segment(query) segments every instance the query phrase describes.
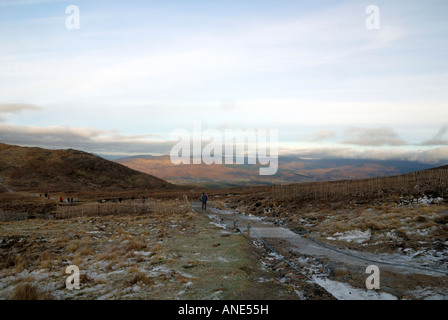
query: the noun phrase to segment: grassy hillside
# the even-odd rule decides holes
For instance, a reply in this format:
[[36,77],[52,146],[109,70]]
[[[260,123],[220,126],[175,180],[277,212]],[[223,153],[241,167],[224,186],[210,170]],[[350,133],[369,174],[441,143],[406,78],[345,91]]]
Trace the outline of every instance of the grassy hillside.
[[117,163],[93,155],[85,152],[70,149],[66,150],[53,150],[14,146],[0,143],[0,178],[3,184],[15,191],[28,190],[35,190],[39,192],[46,192],[66,190],[90,190],[95,191],[104,190],[143,189],[170,188],[171,184],[155,176],[137,171]]

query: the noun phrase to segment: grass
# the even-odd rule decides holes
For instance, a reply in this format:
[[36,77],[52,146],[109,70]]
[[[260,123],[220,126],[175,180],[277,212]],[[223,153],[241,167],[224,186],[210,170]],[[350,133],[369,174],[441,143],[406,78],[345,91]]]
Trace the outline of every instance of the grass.
[[191,209],[191,205],[186,197],[181,200],[169,200],[161,201],[157,199],[148,199],[144,202],[135,200],[133,201],[129,200],[121,203],[117,202],[95,203],[84,203],[76,205],[62,205],[57,207],[56,214],[56,218],[90,217],[95,217],[113,215],[129,215],[166,214],[187,214]]
[[[324,241],[328,240],[336,241],[335,245],[347,246],[354,249],[363,250],[393,251],[399,246],[406,246],[415,250],[437,248],[445,242],[448,236],[448,206],[443,203],[427,205],[425,204],[399,205],[391,203],[383,204],[377,205],[365,205],[354,208],[347,208],[334,211],[328,210],[322,210],[296,213],[290,215],[285,221],[290,228],[301,231],[306,230],[313,232],[314,236]],[[354,242],[340,240],[340,236],[353,234],[357,231],[369,232],[370,238],[364,239],[361,246]]]
[[14,264],[15,270],[18,273],[20,273],[24,271],[26,267],[26,262],[25,257],[24,259],[21,255],[17,255],[19,256],[16,256]]
[[[123,274],[125,283],[114,280],[114,286],[124,286],[123,290],[130,285],[149,286],[161,281],[165,283],[170,276],[154,279],[141,269],[163,267],[167,264],[175,263],[174,255],[168,252],[161,242],[187,227],[195,217],[195,213],[185,212],[186,204],[184,200],[179,201],[155,202],[143,205],[150,208],[164,208],[163,212],[136,214],[115,214],[117,210],[100,216],[85,214],[90,204],[78,205],[79,212],[84,212],[83,216],[51,220],[10,221],[0,224],[0,231],[12,244],[9,250],[0,252],[0,256],[5,258],[0,263],[0,270],[4,278],[22,282],[27,275],[36,273],[36,280],[30,280],[29,285],[18,287],[15,298],[39,299],[43,297],[35,285],[58,278],[58,290],[65,290],[66,267],[72,263],[80,268],[81,284],[88,287],[103,285],[111,286],[108,277],[94,275],[118,272],[118,274],[134,265],[139,265],[140,271],[132,270]],[[121,204],[114,204],[103,208],[119,207]],[[180,282],[180,274],[175,277]],[[49,275],[42,278],[41,274]]]
[[125,245],[125,250],[128,251],[140,251],[148,246],[144,242],[137,240],[132,240]]
[[48,293],[44,293],[39,291],[37,287],[30,283],[26,282],[24,283],[19,283],[15,288],[10,299],[13,300],[52,300],[52,296]]
[[154,281],[150,278],[146,276],[147,275],[142,272],[137,272],[132,278],[129,282],[130,285],[140,284],[149,285],[153,285],[154,283]]
[[15,212],[5,211],[1,209],[0,210],[0,222],[14,221],[27,220],[28,218],[28,213],[26,212]]
[[[163,297],[177,298],[182,297],[215,297],[202,294],[194,295],[196,284],[206,285],[209,293],[214,291],[233,297],[232,287],[227,285],[229,278],[217,278],[216,274],[231,274],[236,273],[231,280],[246,277],[239,271],[243,260],[227,255],[225,261],[210,261],[216,256],[222,257],[223,250],[231,250],[223,244],[231,238],[232,242],[236,241],[233,234],[219,239],[222,246],[213,247],[216,242],[216,230],[212,233],[205,231],[209,227],[207,222],[197,226],[200,215],[190,211],[186,199],[161,201],[153,199],[146,202],[102,203],[83,203],[61,206],[55,220],[43,220],[13,221],[0,223],[0,234],[9,240],[15,239],[7,250],[0,246],[0,266],[1,276],[0,297],[7,297],[4,288],[11,288],[19,282],[32,284],[36,292],[31,287],[18,289],[17,296],[24,296],[27,290],[39,299],[43,294],[37,288],[46,289],[48,283],[55,281],[60,285],[53,293],[55,299],[65,298],[76,299],[81,297],[65,290],[62,284],[67,276],[64,269],[70,264],[77,264],[81,271],[81,285],[85,290],[82,297],[107,297],[111,298],[130,297],[144,298]],[[348,210],[346,205],[322,203],[309,206],[307,210],[299,206],[295,211],[266,199],[257,199],[260,203],[254,214],[271,205],[271,213],[276,214],[275,220],[284,218],[291,228],[300,226],[324,237],[356,230],[371,231],[372,238],[391,234],[402,240],[413,239],[413,230],[421,230],[421,237],[427,240],[446,238],[446,222],[448,218],[448,207],[441,205],[400,206],[387,204],[352,207]],[[186,296],[176,296],[180,289],[184,289]],[[218,206],[225,209],[224,200],[219,200]],[[231,269],[226,269],[229,263],[234,263]],[[137,292],[129,291],[132,286]]]
[[48,269],[52,267],[53,254],[52,254],[50,250],[45,250],[40,256],[39,260],[40,266],[40,268],[44,269]]

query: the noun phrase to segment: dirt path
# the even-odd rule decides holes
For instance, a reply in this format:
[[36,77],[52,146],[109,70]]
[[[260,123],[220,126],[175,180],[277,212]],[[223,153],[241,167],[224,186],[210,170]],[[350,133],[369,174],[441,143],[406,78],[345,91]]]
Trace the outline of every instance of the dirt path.
[[[192,205],[198,212],[202,212],[224,228],[232,229],[235,222],[242,232],[247,233],[247,225],[250,224],[251,230],[250,236],[256,246],[265,248],[269,258],[282,256],[289,263],[339,299],[448,299],[448,271],[444,274],[420,266],[406,256],[366,252],[330,247],[313,238],[308,238],[305,234],[301,235],[255,216],[240,215],[231,210],[221,210],[211,206],[206,212],[202,211],[198,204]],[[367,290],[365,285],[368,275],[365,268],[370,265],[377,265],[380,271],[380,290]],[[293,267],[284,262],[283,271],[299,274]],[[280,268],[274,264],[270,264],[273,271]]]

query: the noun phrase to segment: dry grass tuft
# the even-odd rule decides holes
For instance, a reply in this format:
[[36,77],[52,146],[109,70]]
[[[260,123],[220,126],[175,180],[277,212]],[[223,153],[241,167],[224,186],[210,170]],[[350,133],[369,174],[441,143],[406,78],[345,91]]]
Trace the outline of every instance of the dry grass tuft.
[[93,250],[89,247],[82,247],[76,251],[76,255],[77,257],[81,257],[85,256],[94,255],[94,254]]
[[67,251],[72,252],[77,251],[79,248],[79,244],[77,242],[73,242],[69,244],[66,248]]
[[134,276],[129,282],[130,285],[141,284],[147,285],[151,285],[154,283],[152,279],[148,277],[142,272],[137,272]]
[[129,282],[130,285],[140,284],[151,285],[154,283],[152,279],[146,276],[146,274],[138,270],[138,269],[135,264],[129,269],[130,274],[135,274]]
[[139,251],[147,247],[148,246],[144,243],[140,241],[136,240],[131,240],[126,244],[125,249],[127,251]]
[[52,300],[52,296],[49,294],[40,292],[35,286],[30,283],[24,282],[26,283],[20,283],[14,290],[11,297],[11,300]]
[[448,214],[444,214],[440,216],[435,219],[434,221],[439,224],[447,224],[448,222]]
[[405,240],[407,240],[409,238],[407,232],[402,228],[398,228],[400,229],[396,229],[395,232],[397,235],[398,236]]
[[52,264],[52,255],[51,251],[47,250],[41,254],[41,255],[39,259],[40,267],[44,269],[50,268]]
[[24,271],[26,267],[26,263],[27,263],[25,259],[20,255],[18,255],[15,259],[14,265],[17,273],[20,273]]
[[46,261],[51,260],[52,256],[51,251],[47,250],[43,252],[40,257],[40,261]]

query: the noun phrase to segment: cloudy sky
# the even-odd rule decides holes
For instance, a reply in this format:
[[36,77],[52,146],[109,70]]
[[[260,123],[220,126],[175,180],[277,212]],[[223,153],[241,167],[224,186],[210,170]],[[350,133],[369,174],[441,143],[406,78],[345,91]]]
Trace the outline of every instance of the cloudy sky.
[[[0,142],[51,148],[73,148],[104,154],[168,154],[174,142],[169,135],[178,128],[192,131],[194,121],[200,121],[203,129],[278,129],[280,151],[304,156],[418,160],[431,163],[448,162],[448,2],[444,0],[344,1],[322,0],[181,0],[113,1],[0,0]],[[365,11],[369,5],[375,5],[380,11]],[[79,12],[68,10],[75,5]],[[366,27],[366,21],[377,28]]]

